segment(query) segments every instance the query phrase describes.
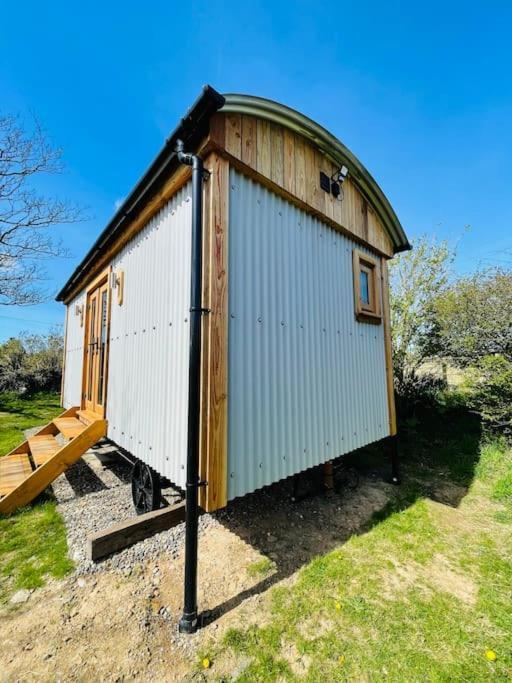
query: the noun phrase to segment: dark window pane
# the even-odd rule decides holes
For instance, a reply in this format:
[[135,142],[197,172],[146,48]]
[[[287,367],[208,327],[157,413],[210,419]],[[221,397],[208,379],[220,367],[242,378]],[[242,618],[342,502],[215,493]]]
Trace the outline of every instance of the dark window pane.
[[360,291],[361,303],[368,306],[370,305],[369,282],[369,277],[368,272],[364,271],[360,271]]
[[87,398],[90,402],[92,399],[93,366],[94,344],[95,340],[94,335],[96,311],[96,302],[93,298],[90,311],[90,326],[89,335],[88,358],[88,371],[89,375],[88,377]]
[[98,404],[103,405],[103,399],[104,374],[105,358],[106,337],[107,325],[107,293],[105,290],[102,294],[101,305],[101,320],[100,343],[99,373],[98,390],[97,400]]

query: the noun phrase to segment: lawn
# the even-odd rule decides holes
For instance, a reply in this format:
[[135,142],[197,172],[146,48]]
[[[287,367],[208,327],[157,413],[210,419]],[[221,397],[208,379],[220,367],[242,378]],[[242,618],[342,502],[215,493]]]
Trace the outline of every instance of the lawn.
[[[457,411],[428,411],[402,426],[401,449],[405,479],[387,506],[372,518],[366,529],[343,545],[305,565],[291,585],[274,588],[258,625],[229,629],[222,645],[200,654],[210,663],[213,678],[217,661],[221,669],[223,659],[245,662],[238,681],[446,681],[512,680],[512,452],[503,441],[481,436],[477,418]],[[371,462],[372,452],[364,456]]]
[[48,422],[63,410],[60,406],[60,398],[58,394],[52,393],[41,393],[27,397],[21,396],[13,392],[0,393],[0,455],[4,455],[17,446],[24,438],[23,431],[32,427],[42,425]]
[[[55,502],[42,497],[40,501],[8,517],[0,516],[0,603],[5,603],[14,592],[21,588],[31,589],[41,586],[48,576],[60,578],[70,571],[73,566],[67,555],[67,544],[63,520],[57,511]],[[29,397],[21,397],[12,393],[0,394],[0,456],[7,453],[24,439],[23,430],[32,427],[44,424],[62,411],[59,405],[59,396],[55,394],[40,394]]]

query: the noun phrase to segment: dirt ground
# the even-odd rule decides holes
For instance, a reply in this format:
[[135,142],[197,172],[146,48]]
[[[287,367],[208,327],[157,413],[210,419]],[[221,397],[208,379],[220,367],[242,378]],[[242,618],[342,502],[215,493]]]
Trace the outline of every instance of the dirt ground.
[[[131,572],[105,571],[52,583],[34,592],[26,603],[5,609],[1,612],[0,657],[0,681],[182,681],[224,677],[234,680],[244,667],[244,661],[213,662],[212,669],[202,671],[199,664],[200,658],[212,652],[230,626],[262,621],[271,587],[293,581],[300,568],[314,557],[340,545],[353,534],[360,532],[373,513],[386,503],[392,487],[375,472],[372,477],[365,477],[356,491],[311,498],[291,504],[287,484],[281,484],[242,499],[217,516],[200,539],[198,597],[200,610],[212,610],[209,623],[193,636],[179,636],[176,625],[181,613],[183,576],[183,552],[174,560],[163,554],[158,559],[135,567]],[[253,566],[266,557],[274,564],[267,573],[255,571]]]

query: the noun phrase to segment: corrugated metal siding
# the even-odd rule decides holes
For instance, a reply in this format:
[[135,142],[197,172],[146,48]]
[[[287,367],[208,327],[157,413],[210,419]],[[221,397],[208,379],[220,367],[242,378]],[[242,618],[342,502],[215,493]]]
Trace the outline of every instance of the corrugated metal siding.
[[124,302],[118,306],[116,289],[112,293],[109,364],[107,396],[108,437],[179,486],[185,486],[188,388],[191,222],[190,183],[181,190],[115,258],[112,264],[115,270],[124,270]]
[[352,251],[356,245],[344,236],[235,171],[231,169],[230,182],[229,304],[228,499],[237,497],[389,435],[383,326],[359,323],[354,318]]
[[[82,373],[84,345],[84,326],[80,326],[80,316],[75,314],[75,307],[85,305],[85,293],[81,293],[71,301],[66,309],[66,341],[63,398],[63,406],[67,408],[80,405],[81,401]],[[84,321],[85,319],[85,309],[84,311]]]

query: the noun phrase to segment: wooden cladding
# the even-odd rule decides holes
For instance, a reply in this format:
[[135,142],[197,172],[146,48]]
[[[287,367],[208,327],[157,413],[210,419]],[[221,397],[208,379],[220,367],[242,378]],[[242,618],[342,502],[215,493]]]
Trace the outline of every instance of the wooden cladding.
[[392,437],[397,434],[397,428],[396,411],[394,389],[393,364],[391,324],[389,293],[389,278],[387,260],[381,257],[382,308],[382,313],[384,329],[386,369],[387,394],[388,404],[389,426],[389,433]]
[[213,116],[210,134],[212,143],[251,170],[283,190],[303,208],[311,210],[315,215],[325,218],[332,226],[353,237],[358,241],[371,247],[384,256],[390,257],[394,254],[391,240],[374,211],[349,177],[342,185],[343,197],[341,201],[320,188],[320,172],[324,173],[330,178],[338,169],[330,160],[300,135],[271,122],[246,115],[217,113]]

